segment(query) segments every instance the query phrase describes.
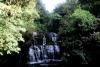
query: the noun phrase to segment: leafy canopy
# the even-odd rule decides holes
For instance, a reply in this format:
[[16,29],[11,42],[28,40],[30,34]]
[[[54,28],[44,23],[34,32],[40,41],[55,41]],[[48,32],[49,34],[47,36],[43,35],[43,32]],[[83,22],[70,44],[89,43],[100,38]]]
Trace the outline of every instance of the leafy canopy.
[[24,41],[24,39],[22,37],[22,32],[25,32],[27,30],[35,30],[36,28],[36,26],[34,26],[34,19],[38,17],[38,14],[35,8],[36,2],[36,0],[5,0],[7,1],[3,0],[0,0],[0,54],[3,55],[4,53],[11,54],[13,52],[17,52],[17,54],[20,50],[20,48],[18,46],[18,41]]
[[72,27],[73,26],[77,23],[75,21],[81,20],[82,21],[78,22],[83,28],[83,30],[87,30],[85,31],[92,29],[94,24],[95,24],[95,20],[96,20],[95,16],[93,15],[88,11],[84,10],[80,8],[78,8],[78,10],[77,8],[71,16],[70,14],[70,19],[72,23]]

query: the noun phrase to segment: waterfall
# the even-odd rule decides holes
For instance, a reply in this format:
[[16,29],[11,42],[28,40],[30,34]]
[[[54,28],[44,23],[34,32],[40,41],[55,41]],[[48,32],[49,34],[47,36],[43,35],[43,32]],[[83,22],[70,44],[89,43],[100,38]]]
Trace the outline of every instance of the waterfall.
[[[38,64],[42,63],[46,64],[50,62],[51,61],[53,61],[51,62],[56,61],[61,59],[58,57],[60,53],[60,49],[57,43],[57,41],[58,35],[55,33],[52,32],[47,34],[49,38],[50,39],[52,39],[50,40],[54,43],[52,44],[47,45],[49,44],[45,41],[48,39],[45,35],[41,35],[43,36],[42,41],[43,41],[40,45],[40,42],[38,45],[38,43],[34,43],[35,41],[39,42],[37,41],[39,40],[35,40],[31,46],[29,47],[28,58],[28,64]],[[36,36],[39,38],[41,37]],[[35,35],[37,34],[35,33],[34,33]]]
[[46,38],[47,37],[43,36],[43,45],[46,45]]

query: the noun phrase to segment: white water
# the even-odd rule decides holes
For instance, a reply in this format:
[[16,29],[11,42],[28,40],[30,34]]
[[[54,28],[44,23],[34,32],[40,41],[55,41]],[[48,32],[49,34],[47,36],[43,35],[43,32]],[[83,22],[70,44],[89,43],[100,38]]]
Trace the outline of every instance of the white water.
[[29,57],[28,55],[29,59],[28,64],[32,64],[43,63],[48,63],[51,59],[53,61],[54,60],[55,61],[60,59],[61,58],[57,59],[57,55],[59,55],[60,51],[60,49],[58,45],[57,44],[57,35],[54,33],[49,33],[50,36],[49,36],[52,40],[54,44],[50,45],[49,46],[46,42],[46,38],[47,37],[43,36],[43,44],[42,45],[36,44],[34,45],[32,44],[29,49]]

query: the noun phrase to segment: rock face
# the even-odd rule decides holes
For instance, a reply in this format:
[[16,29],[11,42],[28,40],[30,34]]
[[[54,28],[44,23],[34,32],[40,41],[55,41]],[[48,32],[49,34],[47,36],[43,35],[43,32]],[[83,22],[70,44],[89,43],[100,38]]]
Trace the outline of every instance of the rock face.
[[[57,34],[52,32],[46,34],[42,33],[44,34],[37,34],[37,32],[33,32],[33,38],[30,48],[29,46],[28,55],[28,64],[40,64],[41,63],[46,64],[50,62],[59,61],[60,61],[60,48],[57,43],[58,35]],[[48,45],[47,40],[52,42],[50,45],[49,43]]]

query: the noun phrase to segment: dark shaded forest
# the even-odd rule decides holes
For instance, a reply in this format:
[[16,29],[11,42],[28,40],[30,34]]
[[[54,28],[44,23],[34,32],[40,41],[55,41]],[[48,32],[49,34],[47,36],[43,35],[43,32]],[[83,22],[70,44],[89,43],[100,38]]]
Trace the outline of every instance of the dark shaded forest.
[[100,19],[99,20],[100,16],[100,1],[98,0],[67,0],[67,2],[62,4],[58,6],[54,9],[54,12],[49,14],[48,11],[44,11],[43,6],[42,7],[38,5],[38,7],[41,7],[41,9],[39,9],[40,13],[39,12],[41,18],[38,20],[41,24],[46,25],[43,27],[47,27],[43,29],[47,29],[47,32],[55,32],[59,34],[60,36],[60,43],[59,41],[61,48],[62,53],[61,55],[64,62],[64,63],[71,64],[99,64],[100,60],[99,56],[100,56],[99,50],[100,52],[99,42],[100,44],[99,40],[100,32],[99,27],[100,23],[99,25]]

